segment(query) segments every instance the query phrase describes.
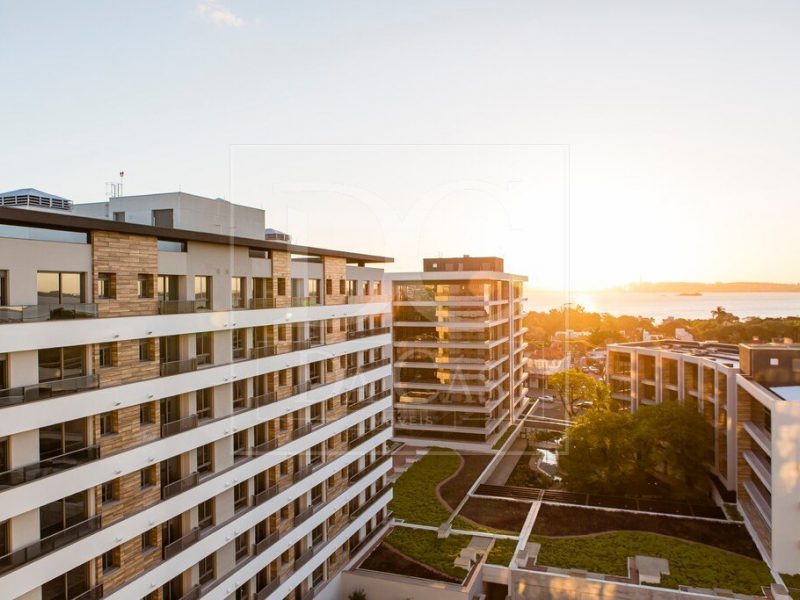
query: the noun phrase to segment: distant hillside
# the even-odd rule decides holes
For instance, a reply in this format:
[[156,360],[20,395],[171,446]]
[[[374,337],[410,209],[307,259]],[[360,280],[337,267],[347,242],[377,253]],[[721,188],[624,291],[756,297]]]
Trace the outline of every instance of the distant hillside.
[[610,288],[611,291],[638,292],[681,293],[726,292],[800,292],[800,284],[792,283],[751,282],[705,283],[683,282],[639,282]]

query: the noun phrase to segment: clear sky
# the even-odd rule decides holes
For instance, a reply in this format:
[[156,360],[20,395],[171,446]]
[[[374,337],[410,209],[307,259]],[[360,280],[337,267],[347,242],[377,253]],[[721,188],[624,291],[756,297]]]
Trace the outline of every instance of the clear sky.
[[[104,183],[125,169],[127,194],[179,189],[265,207],[273,224],[291,227],[298,242],[394,253],[401,269],[417,268],[422,254],[506,253],[510,269],[528,275],[533,286],[564,286],[563,205],[570,196],[571,287],[586,288],[640,280],[799,281],[800,168],[800,3],[773,1],[572,2],[435,0],[352,2],[209,0],[121,2],[0,2],[0,65],[5,87],[0,98],[0,190],[33,186],[80,201],[103,199]],[[517,152],[519,173],[506,173],[490,149],[465,162],[455,153],[400,152],[405,157],[372,151],[361,168],[362,153],[292,152],[281,145],[353,145],[540,145],[547,149],[526,162],[526,151]],[[383,225],[377,235],[357,226],[365,214],[363,202],[343,202],[344,192],[368,185],[382,186]],[[489,187],[506,199],[522,190],[514,221],[491,214],[496,201],[486,202]],[[420,192],[420,183],[450,190],[443,197]],[[446,182],[431,175],[438,171],[450,173]]]

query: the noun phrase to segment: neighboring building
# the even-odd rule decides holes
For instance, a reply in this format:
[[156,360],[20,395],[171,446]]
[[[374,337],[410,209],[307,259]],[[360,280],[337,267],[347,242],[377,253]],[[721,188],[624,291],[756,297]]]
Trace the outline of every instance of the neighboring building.
[[393,316],[395,375],[395,432],[398,439],[413,444],[436,444],[454,447],[490,447],[517,418],[525,407],[527,392],[525,382],[528,376],[522,352],[525,348],[522,303],[524,277],[504,273],[502,258],[455,258],[425,259],[423,272],[386,274],[393,287]]
[[785,341],[774,343],[722,344],[713,342],[662,341],[609,345],[607,374],[612,396],[634,411],[642,405],[667,401],[694,402],[714,429],[714,460],[711,471],[721,497],[727,501],[736,501],[756,542],[775,570],[792,574],[800,572],[800,532],[796,527],[784,525],[800,522],[800,369],[800,345]]
[[33,189],[0,195],[0,565],[1,597],[44,600],[236,598],[306,598],[335,576],[388,519],[392,392],[390,302],[380,294],[383,270],[364,265],[391,261],[383,257],[291,245],[287,235],[264,231],[264,211],[182,193],[113,198],[107,203],[80,205]]
[[527,357],[527,362],[526,369],[529,374],[528,383],[529,389],[533,390],[537,393],[543,393],[547,386],[547,381],[549,377],[557,373],[569,370],[571,367],[571,355],[565,357],[560,359],[548,359]]

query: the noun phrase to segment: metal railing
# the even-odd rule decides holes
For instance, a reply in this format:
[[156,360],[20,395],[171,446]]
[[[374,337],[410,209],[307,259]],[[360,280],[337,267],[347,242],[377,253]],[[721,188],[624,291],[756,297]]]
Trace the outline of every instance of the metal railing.
[[320,299],[317,297],[290,297],[290,304],[292,307],[315,306],[320,305]]
[[0,488],[11,487],[32,481],[49,475],[67,470],[79,465],[87,463],[98,459],[100,454],[98,445],[91,445],[80,449],[68,452],[58,456],[44,459],[36,463],[19,467],[0,473]]
[[160,363],[160,376],[169,376],[193,371],[197,370],[198,362],[198,358],[188,358],[190,359],[185,359]]
[[371,463],[359,471],[348,477],[348,483],[352,484],[362,479],[367,475],[377,469],[380,465],[384,464],[391,459],[391,454],[388,453],[377,458]]
[[232,348],[232,356],[233,360],[241,360],[247,358],[247,353],[246,348],[240,347]]
[[314,426],[312,422],[307,422],[291,430],[290,436],[293,441],[298,439],[310,433]]
[[264,345],[251,348],[250,353],[250,358],[255,359],[273,356],[278,354],[278,350],[276,345]]
[[280,532],[275,531],[253,545],[252,551],[255,556],[260,554],[275,543],[280,539]]
[[280,491],[280,484],[276,483],[259,493],[253,495],[252,502],[253,506],[259,505],[265,502],[271,498],[276,496]]
[[179,600],[198,600],[201,596],[201,585],[197,584],[191,588],[187,593],[181,596]]
[[251,298],[248,305],[250,309],[263,309],[276,308],[276,300],[273,296],[273,298]]
[[199,301],[205,307],[205,301],[187,300],[161,300],[158,304],[158,310],[159,314],[180,314],[193,313],[200,309],[198,305]]
[[200,528],[198,527],[193,527],[188,533],[164,546],[163,545],[162,554],[164,560],[169,559],[198,541],[199,540]]
[[348,413],[354,412],[366,406],[370,405],[383,399],[391,395],[391,390],[385,390],[366,398],[352,403],[348,403],[347,408]]
[[68,303],[66,304],[49,304],[6,306],[0,306],[0,323],[16,323],[71,319],[98,318],[97,303]]
[[20,548],[0,557],[0,574],[30,562],[42,556],[65,546],[91,533],[100,529],[101,520],[99,515],[95,515],[79,523],[72,525],[22,548]]
[[378,335],[386,334],[390,332],[390,327],[379,327],[370,329],[353,331],[348,329],[347,334],[347,340],[358,339]]
[[389,297],[385,295],[379,294],[375,294],[373,295],[350,295],[346,296],[347,304],[358,304],[376,302],[389,302]]
[[360,366],[348,367],[346,370],[346,376],[348,377],[356,375],[388,365],[392,362],[390,358],[385,358],[375,361]]
[[265,600],[276,590],[280,587],[282,581],[281,577],[277,577],[271,581],[264,587],[259,590],[258,589],[254,595],[253,593],[253,600]]
[[0,390],[0,406],[7,406],[45,399],[96,388],[99,386],[99,379],[97,374],[92,374],[29,385]]
[[375,436],[381,432],[387,429],[391,426],[391,422],[387,421],[369,431],[364,433],[359,436],[348,441],[348,448],[350,449],[354,447]]
[[197,427],[199,422],[198,414],[193,414],[183,418],[163,424],[161,428],[161,436],[162,438],[177,434]]
[[179,480],[164,485],[161,490],[162,500],[165,500],[185,491],[197,485],[199,481],[199,474],[195,472]]
[[72,600],[99,600],[103,597],[104,593],[103,589],[103,585],[104,584],[100,583],[85,591],[76,596],[72,596]]
[[259,407],[267,405],[276,402],[278,398],[277,392],[272,391],[256,396],[250,398],[250,402],[251,402],[253,406]]
[[353,511],[349,513],[349,519],[351,520],[355,519],[366,511],[368,508],[372,506],[389,491],[392,486],[391,484],[386,484],[372,495],[372,496]]

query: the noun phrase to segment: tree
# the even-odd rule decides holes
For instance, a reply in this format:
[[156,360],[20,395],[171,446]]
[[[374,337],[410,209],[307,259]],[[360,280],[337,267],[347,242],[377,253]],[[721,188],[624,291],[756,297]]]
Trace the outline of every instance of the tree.
[[590,376],[575,369],[560,372],[550,376],[547,381],[547,387],[554,390],[557,397],[562,403],[567,413],[570,417],[575,417],[577,410],[574,404],[584,399],[593,402],[598,399],[598,382]]
[[367,600],[367,595],[363,589],[359,589],[352,592],[348,595],[348,600]]
[[714,320],[719,324],[727,324],[739,322],[739,318],[735,315],[727,311],[721,306],[717,306],[711,313]]

